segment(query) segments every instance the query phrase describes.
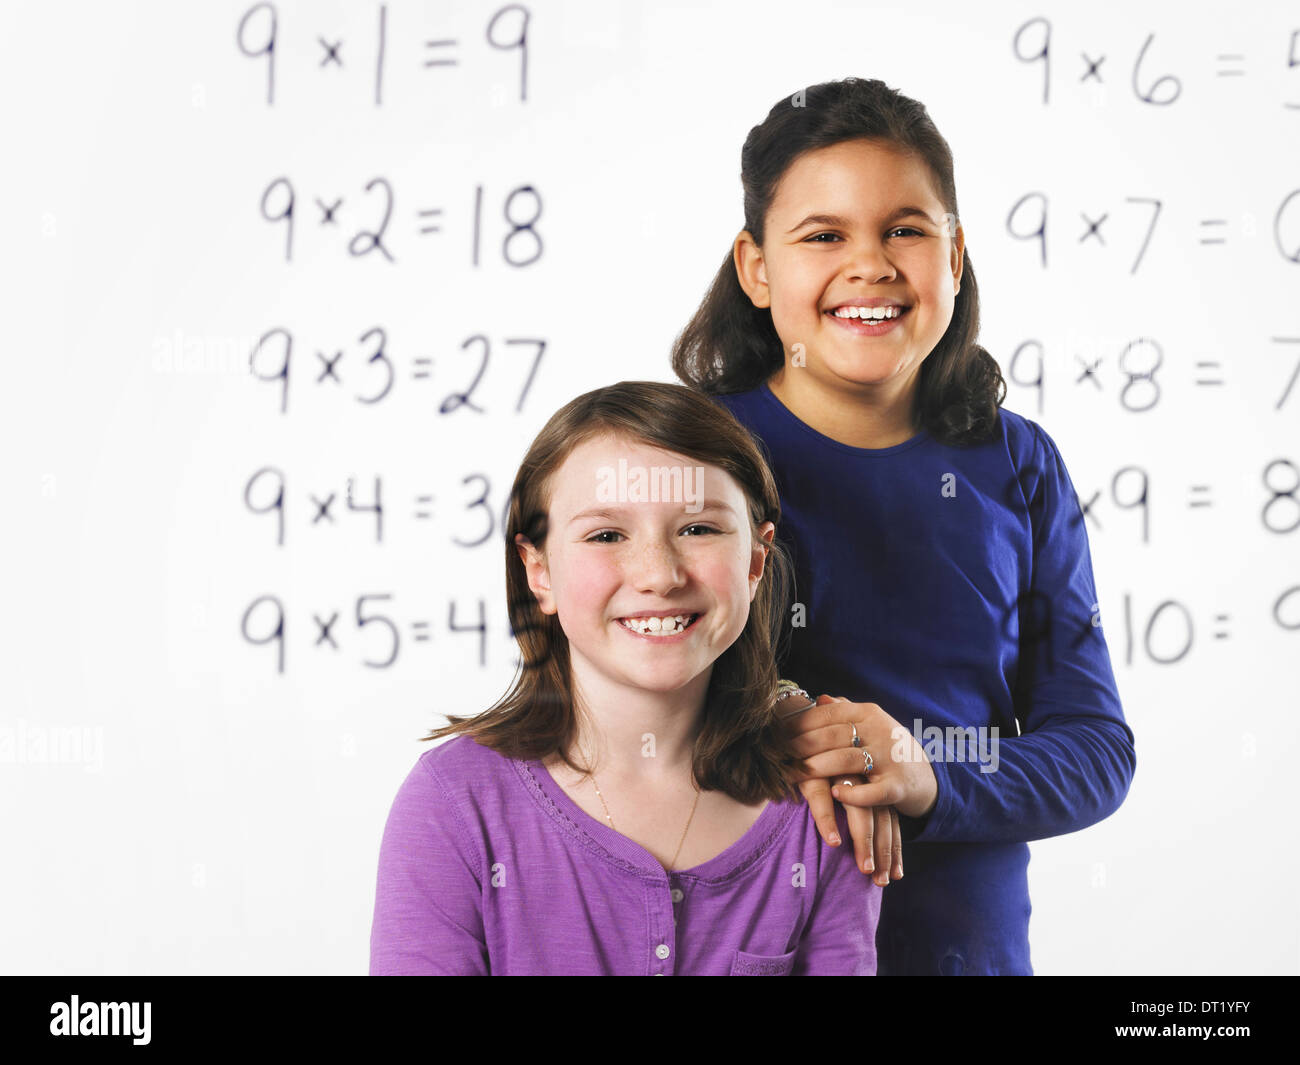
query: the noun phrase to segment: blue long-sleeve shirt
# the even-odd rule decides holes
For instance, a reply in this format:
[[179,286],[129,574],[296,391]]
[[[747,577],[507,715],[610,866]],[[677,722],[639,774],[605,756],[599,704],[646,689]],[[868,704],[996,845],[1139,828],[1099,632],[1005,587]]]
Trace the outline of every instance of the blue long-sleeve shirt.
[[715,396],[764,445],[780,491],[783,517],[777,535],[794,557],[796,581],[791,643],[781,671],[810,690],[877,704],[915,735],[931,760],[938,784],[937,802],[925,818],[902,820],[905,876],[885,889],[877,935],[878,974],[1029,974],[1027,841],[1078,831],[1109,816],[1126,796],[1135,767],[1134,736],[1125,722],[1102,629],[1082,509],[1056,445],[1040,425],[1003,408],[991,440],[968,449],[943,445],[924,431],[894,448],[862,449],[835,442],[799,420],[763,385],[749,392]]

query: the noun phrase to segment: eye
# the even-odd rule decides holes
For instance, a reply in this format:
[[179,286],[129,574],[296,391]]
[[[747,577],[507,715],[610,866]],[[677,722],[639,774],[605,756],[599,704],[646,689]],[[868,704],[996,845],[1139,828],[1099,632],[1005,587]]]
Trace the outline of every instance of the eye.
[[622,534],[612,530],[601,530],[588,536],[584,542],[595,543],[612,543],[616,541],[609,539],[601,539],[605,537],[622,537]]
[[686,532],[693,529],[700,530],[706,533],[721,534],[721,531],[711,526],[701,523],[697,523],[686,527],[682,532]]
[[[807,243],[823,243],[840,242],[844,239],[838,234],[827,232],[822,232],[810,236],[803,241]],[[905,236],[921,237],[926,236],[924,232],[914,227],[896,227],[886,232],[886,236],[891,236],[895,234],[901,234]]]

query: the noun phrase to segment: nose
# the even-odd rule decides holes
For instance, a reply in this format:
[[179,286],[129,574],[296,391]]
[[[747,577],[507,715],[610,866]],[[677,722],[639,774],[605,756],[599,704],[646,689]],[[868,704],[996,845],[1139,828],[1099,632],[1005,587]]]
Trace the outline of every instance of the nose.
[[845,277],[850,280],[863,279],[872,284],[893,280],[897,273],[882,242],[874,239],[858,240],[852,244],[850,254],[845,266]]
[[662,597],[684,585],[687,581],[685,564],[673,541],[659,538],[645,539],[628,560],[625,578],[629,584],[642,591]]

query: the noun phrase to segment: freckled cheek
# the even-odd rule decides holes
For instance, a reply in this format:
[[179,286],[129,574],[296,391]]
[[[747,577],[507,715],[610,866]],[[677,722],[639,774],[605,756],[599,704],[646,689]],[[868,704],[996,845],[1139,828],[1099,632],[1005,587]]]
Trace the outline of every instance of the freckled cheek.
[[749,610],[750,602],[747,560],[739,556],[733,557],[722,557],[696,568],[697,579],[709,589],[719,615],[715,619],[720,625],[726,620],[728,627],[737,626],[742,629]]
[[582,560],[581,564],[552,566],[552,588],[559,607],[561,624],[572,622],[578,625],[599,625],[603,623],[612,600],[622,585],[622,575],[617,566],[598,558]]

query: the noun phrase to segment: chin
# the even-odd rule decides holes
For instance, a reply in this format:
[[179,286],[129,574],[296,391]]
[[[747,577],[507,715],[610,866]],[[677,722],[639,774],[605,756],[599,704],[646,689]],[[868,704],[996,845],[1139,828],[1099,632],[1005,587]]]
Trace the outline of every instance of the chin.
[[699,676],[700,671],[684,671],[665,674],[662,670],[642,676],[633,676],[628,678],[629,684],[644,691],[662,694],[669,694],[684,688]]
[[894,375],[885,373],[878,374],[862,373],[840,373],[835,376],[841,384],[860,388],[884,386],[892,380]]
[[665,678],[661,675],[651,678],[642,678],[642,682],[637,685],[647,691],[653,691],[663,694],[671,693],[679,690],[688,685],[698,674],[688,676],[684,675],[677,677]]
[[879,385],[884,384],[901,376],[906,372],[906,368],[893,363],[887,365],[875,364],[868,362],[848,362],[844,364],[828,366],[828,371],[841,380],[858,385]]

